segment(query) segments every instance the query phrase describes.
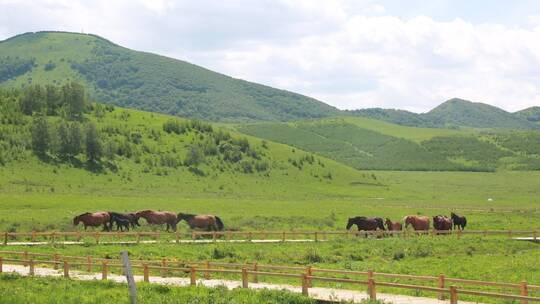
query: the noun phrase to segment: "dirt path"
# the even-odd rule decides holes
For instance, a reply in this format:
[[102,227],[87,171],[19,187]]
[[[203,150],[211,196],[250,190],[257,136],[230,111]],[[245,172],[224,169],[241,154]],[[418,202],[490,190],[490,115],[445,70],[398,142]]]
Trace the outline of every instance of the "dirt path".
[[[348,301],[359,302],[368,298],[367,292],[327,288],[314,287],[309,289],[309,296],[316,299],[334,301]],[[377,293],[377,299],[386,302],[397,304],[446,304],[450,301],[444,301],[431,298]],[[230,289],[241,287],[241,281],[203,279],[199,279],[196,284],[209,287],[224,286]],[[256,289],[263,289],[286,290],[297,293],[301,293],[301,288],[295,286],[283,284],[255,283],[249,283],[249,288]],[[190,282],[189,278],[171,277],[164,278],[160,277],[150,276],[148,280],[152,283],[179,286],[188,286]],[[70,276],[72,279],[85,280],[101,280],[101,273],[88,273],[77,271],[70,271]],[[62,270],[56,270],[49,268],[45,268],[35,267],[34,272],[36,276],[40,276],[61,277],[63,274]],[[3,265],[3,272],[17,273],[21,275],[28,275],[29,268],[19,265]],[[124,284],[126,280],[124,276],[113,274],[109,274],[107,279]],[[142,276],[136,275],[135,280],[139,282],[144,281]],[[468,303],[463,301],[459,303]]]

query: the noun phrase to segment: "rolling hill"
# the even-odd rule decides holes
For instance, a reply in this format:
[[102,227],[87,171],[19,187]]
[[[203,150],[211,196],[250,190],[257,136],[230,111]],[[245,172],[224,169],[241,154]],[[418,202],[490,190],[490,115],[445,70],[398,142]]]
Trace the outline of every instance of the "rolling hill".
[[282,123],[262,123],[237,126],[238,130],[247,134],[286,144],[330,158],[358,169],[383,170],[434,171],[494,171],[498,169],[523,170],[540,170],[540,132],[511,130],[489,131],[459,130],[411,127],[398,125],[361,117],[347,117]]
[[339,114],[338,110],[317,100],[298,94],[226,76],[186,62],[153,54],[135,51],[117,45],[105,39],[94,35],[60,32],[38,32],[19,35],[0,42],[0,87],[19,87],[31,84],[59,84],[72,80],[84,83],[93,99],[102,102],[130,108],[214,121],[283,121],[307,118],[318,118]]
[[515,115],[519,116],[532,122],[540,123],[540,107],[534,106],[536,107],[530,107],[517,112],[515,112]]
[[534,117],[539,113],[533,108],[515,113],[510,113],[493,106],[481,103],[476,103],[456,98],[453,98],[443,103],[430,111],[426,113],[419,114],[402,110],[373,108],[350,111],[347,112],[352,115],[382,120],[393,123],[408,126],[436,128],[485,128],[508,129],[533,130],[540,130],[539,126],[533,122]]
[[[81,88],[74,85],[69,86],[41,88],[43,98],[56,95],[59,102],[35,102],[38,89],[33,86],[22,91],[0,90],[0,191],[4,193],[22,191],[42,193],[70,193],[84,189],[95,196],[101,193],[144,193],[158,189],[160,193],[182,193],[187,196],[205,193],[216,195],[266,195],[275,196],[311,193],[319,195],[339,189],[349,193],[362,191],[362,187],[352,187],[349,182],[354,181],[362,185],[371,185],[379,183],[371,177],[337,162],[280,144],[242,135],[231,130],[199,121],[99,104],[86,104],[82,116],[72,114],[72,107],[69,99],[76,95],[68,91]],[[32,115],[25,114],[27,100],[32,100]],[[93,185],[89,190],[87,184]]]

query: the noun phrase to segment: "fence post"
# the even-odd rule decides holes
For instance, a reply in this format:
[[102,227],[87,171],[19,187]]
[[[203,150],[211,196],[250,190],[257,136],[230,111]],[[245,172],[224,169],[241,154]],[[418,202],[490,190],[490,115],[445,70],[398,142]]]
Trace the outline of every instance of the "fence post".
[[67,261],[65,259],[63,262],[63,268],[64,276],[65,278],[69,278],[69,265]]
[[195,240],[196,238],[196,234],[193,230],[192,235],[192,240]]
[[26,262],[28,259],[28,251],[26,250],[24,251],[23,252],[23,266],[27,266],[29,264]]
[[[306,276],[307,276],[311,277],[312,275],[312,266],[307,266],[306,271]],[[308,285],[308,287],[312,287],[312,283],[310,278],[307,278],[307,282],[306,282]]]
[[[526,281],[522,281],[520,284],[520,295],[523,296],[528,296],[528,288],[527,283]],[[521,304],[528,304],[528,301],[526,300],[521,300]]]
[[34,231],[32,231],[31,238],[31,242],[35,242],[36,238],[36,232]]
[[[255,272],[252,276],[252,282],[254,283],[258,283],[258,276]],[[258,266],[256,261],[254,264],[253,262],[253,271],[256,272],[258,271]]]
[[244,266],[242,269],[242,288],[248,288],[248,275],[247,270]]
[[92,258],[91,256],[87,256],[87,272],[92,272]]
[[368,269],[368,294],[370,298],[370,300],[376,300],[376,296],[375,283],[373,277],[374,277],[373,272],[374,271],[370,269],[369,271]]
[[512,236],[512,231],[510,230],[508,230],[508,237],[511,238]]
[[95,235],[96,243],[97,244],[99,244],[100,233],[98,232],[97,231]]
[[458,294],[456,286],[452,285],[451,287],[450,285],[450,303],[453,304],[457,304],[458,302]]
[[285,242],[285,237],[286,239],[285,233],[283,230],[282,235],[282,242]]
[[143,266],[143,278],[144,282],[149,282],[149,271],[148,264],[145,263]]
[[190,284],[191,286],[195,286],[196,284],[196,269],[194,267],[190,267]]
[[210,273],[208,269],[210,269],[210,263],[207,259],[205,262],[205,266],[206,270],[204,274],[204,278],[207,280],[210,279]]
[[[444,289],[445,287],[445,278],[444,274],[440,274],[438,278],[438,288]],[[439,292],[438,299],[440,300],[444,300],[445,298],[445,293],[443,292]]]
[[4,272],[3,271],[3,259],[4,258],[0,257],[0,273]]
[[53,256],[53,262],[54,260],[53,269],[56,269],[54,270],[58,269],[59,259],[59,254],[57,253],[56,252]]
[[80,242],[82,237],[81,232],[79,231],[77,231],[77,242]]
[[165,268],[167,267],[167,261],[166,259],[162,259],[161,267],[162,267],[161,273],[161,277],[164,278],[166,277],[167,271]]
[[108,268],[107,261],[103,261],[102,264],[102,280],[107,280],[108,270]]
[[535,229],[533,232],[533,240],[535,240],[536,242],[537,236],[537,232]]
[[302,274],[302,295],[307,296],[308,296],[308,286],[309,288],[308,278],[306,274]]
[[178,245],[179,241],[179,233],[177,230],[175,233],[175,241]]
[[35,263],[34,260],[31,259],[29,262],[29,276],[34,276],[34,267]]
[[368,282],[369,297],[371,301],[376,301],[376,290],[375,283],[374,279],[369,279]]
[[315,242],[318,242],[318,232],[315,232],[314,234],[314,238]]
[[8,243],[8,232],[5,232],[4,235],[4,245],[7,245]]

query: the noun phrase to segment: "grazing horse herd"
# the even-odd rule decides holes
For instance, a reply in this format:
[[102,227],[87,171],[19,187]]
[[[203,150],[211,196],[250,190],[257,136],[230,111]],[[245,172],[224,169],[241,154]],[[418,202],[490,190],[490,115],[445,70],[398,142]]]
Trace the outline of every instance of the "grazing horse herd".
[[[172,230],[176,232],[177,224],[184,219],[191,229],[203,229],[209,231],[220,231],[224,229],[224,225],[222,221],[218,216],[212,215],[198,215],[183,213],[176,214],[168,211],[162,211],[145,210],[141,211],[129,213],[105,212],[84,213],[74,217],[73,222],[75,226],[82,222],[86,231],[87,227],[98,227],[103,225],[105,231],[112,231],[114,222],[116,225],[116,229],[122,231],[140,226],[139,219],[144,218],[149,225],[161,225],[166,224],[166,231]],[[403,229],[402,223],[398,221],[393,221],[388,218],[384,220],[379,217],[371,217],[357,216],[359,217],[349,218],[346,228],[348,230],[355,224],[359,231],[374,231],[378,230],[399,231]],[[432,217],[434,230],[440,231],[456,229],[464,229],[467,223],[466,217],[451,213],[450,218],[443,215],[437,215]],[[424,216],[411,215],[403,218],[403,222],[405,230],[410,225],[417,231],[424,231],[429,230],[430,224],[430,217]]]
[[[354,225],[356,225],[359,231],[373,231],[377,230],[400,231],[403,229],[402,223],[398,221],[393,221],[387,218],[383,221],[383,219],[379,217],[371,217],[357,216],[359,217],[349,218],[346,228],[348,230]],[[432,218],[434,230],[440,231],[456,229],[464,229],[467,223],[466,216],[460,216],[452,212],[450,218],[443,215],[437,215]],[[424,231],[429,230],[430,224],[430,218],[426,216],[421,216],[411,215],[403,218],[405,229],[410,225],[412,226],[415,231]]]
[[143,210],[143,211],[128,213],[106,212],[97,212],[91,213],[87,212],[74,217],[72,222],[76,227],[81,221],[84,226],[85,230],[89,227],[98,227],[102,225],[105,231],[112,231],[114,222],[116,225],[116,229],[122,231],[140,226],[139,219],[144,218],[149,225],[161,225],[166,224],[166,230],[171,229],[176,232],[177,224],[184,219],[191,229],[197,228],[209,231],[220,231],[224,229],[224,224],[218,216],[212,215],[198,215],[182,213],[175,214],[174,212],[163,211]]

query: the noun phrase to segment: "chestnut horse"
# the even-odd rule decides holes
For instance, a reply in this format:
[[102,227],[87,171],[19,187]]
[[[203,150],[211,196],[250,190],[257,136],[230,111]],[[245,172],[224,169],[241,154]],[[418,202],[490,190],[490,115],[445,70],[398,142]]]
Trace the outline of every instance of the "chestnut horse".
[[436,230],[442,230],[440,231],[447,230],[451,230],[452,228],[452,221],[447,217],[442,215],[438,215],[433,217],[433,228]]
[[405,224],[405,229],[411,224],[415,231],[427,231],[429,228],[430,220],[428,217],[424,216],[420,216],[410,215],[411,216],[406,216],[403,220]]
[[398,221],[394,222],[392,221],[388,218],[386,218],[385,221],[385,223],[387,227],[388,231],[401,231],[402,229],[402,224],[399,222]]
[[73,223],[76,227],[81,221],[83,223],[85,230],[86,230],[88,226],[95,227],[99,227],[97,226],[103,225],[105,231],[109,231],[111,229],[107,226],[108,222],[109,224],[110,216],[108,212],[97,212],[91,213],[88,212],[81,214],[73,218]]
[[143,217],[147,222],[148,224],[155,225],[160,225],[167,224],[166,231],[168,231],[170,227],[173,231],[176,231],[177,216],[173,212],[163,211],[144,210],[138,212],[135,214],[137,218]]
[[224,226],[223,222],[218,216],[212,215],[198,215],[182,213],[178,213],[177,218],[177,223],[183,220],[187,222],[191,229],[197,228],[206,230],[207,231],[219,231],[223,230]]

